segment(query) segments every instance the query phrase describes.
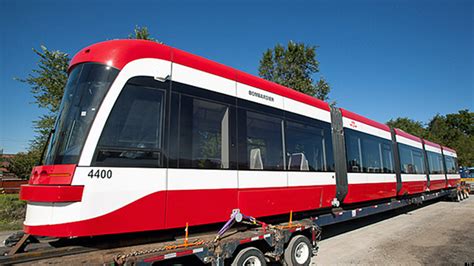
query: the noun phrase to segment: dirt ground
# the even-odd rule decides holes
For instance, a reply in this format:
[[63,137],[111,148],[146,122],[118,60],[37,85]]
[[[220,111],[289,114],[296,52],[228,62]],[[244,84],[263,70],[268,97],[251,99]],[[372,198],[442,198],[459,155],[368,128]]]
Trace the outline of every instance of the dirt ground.
[[440,264],[474,265],[474,195],[470,198],[460,203],[443,201],[433,203],[417,209],[412,208],[384,214],[378,217],[362,218],[352,222],[329,226],[323,229],[323,238],[319,245],[319,254],[311,260],[313,265],[335,265],[358,264],[371,265],[394,264],[401,265]]

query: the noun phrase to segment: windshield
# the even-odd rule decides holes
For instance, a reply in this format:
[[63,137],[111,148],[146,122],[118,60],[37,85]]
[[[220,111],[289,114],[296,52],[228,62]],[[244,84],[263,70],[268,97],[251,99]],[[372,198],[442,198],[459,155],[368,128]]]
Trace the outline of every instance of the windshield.
[[77,164],[87,135],[100,105],[111,84],[119,72],[118,70],[108,66],[92,63],[85,63],[75,67],[70,74],[64,91],[64,95],[61,104],[59,114],[56,121],[54,133],[52,134],[45,160],[45,165],[58,164]]

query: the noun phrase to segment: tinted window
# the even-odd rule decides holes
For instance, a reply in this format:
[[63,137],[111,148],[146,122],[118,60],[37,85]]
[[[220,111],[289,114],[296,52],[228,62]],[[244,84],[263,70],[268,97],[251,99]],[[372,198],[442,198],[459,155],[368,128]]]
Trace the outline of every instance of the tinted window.
[[348,171],[351,172],[380,173],[393,173],[393,158],[392,154],[391,141],[345,128],[345,133],[346,147],[348,166]]
[[153,167],[163,167],[162,149],[164,108],[165,91],[159,87],[166,88],[167,84],[155,81],[151,78],[135,78],[130,80],[124,88],[114,106],[105,126],[99,141],[96,159],[96,165],[111,166],[130,166]]
[[181,98],[180,123],[180,135],[179,142],[180,144],[179,167],[182,168],[229,169],[229,107],[226,105],[182,95]]
[[[317,127],[301,123],[291,121],[287,121],[285,133],[286,143],[286,164],[288,170],[305,171],[328,171],[326,155],[326,147],[324,131],[322,128]],[[316,126],[319,123],[315,122]]]
[[458,173],[457,166],[457,159],[454,157],[449,156],[445,155],[444,158],[445,158],[446,166],[447,169],[446,170],[448,174],[456,174]]
[[429,151],[427,151],[427,153],[429,169],[430,174],[443,174],[444,172],[443,162],[441,154],[436,153]]
[[86,63],[74,67],[68,78],[55,126],[55,130],[51,138],[45,160],[45,164],[73,164],[78,163],[80,154],[90,128],[93,122],[97,112],[108,90],[118,73],[118,70],[104,65],[90,63]]
[[421,149],[416,148],[403,144],[399,143],[398,146],[399,147],[400,161],[401,172],[407,174],[425,174],[424,163],[423,155]]
[[283,151],[282,128],[282,119],[280,118],[258,113],[243,109],[240,109],[238,114],[239,120],[238,127],[239,125],[239,169],[262,170],[284,170]]

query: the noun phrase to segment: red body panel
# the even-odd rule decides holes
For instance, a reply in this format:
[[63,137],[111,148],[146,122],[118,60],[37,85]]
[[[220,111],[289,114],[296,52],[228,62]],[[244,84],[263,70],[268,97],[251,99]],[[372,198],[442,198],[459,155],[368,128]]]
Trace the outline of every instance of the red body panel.
[[39,185],[22,185],[19,196],[21,200],[24,200],[34,202],[81,202],[84,186],[61,186],[51,185],[47,186]]
[[377,200],[386,198],[395,197],[396,195],[396,187],[397,185],[395,181],[390,183],[375,183],[353,184],[348,184],[348,192],[343,202],[349,204],[354,203],[360,203],[358,202]]
[[33,168],[30,178],[29,183],[31,185],[70,185],[75,171],[76,165],[72,164],[66,164],[64,165],[51,165],[37,166]]
[[408,182],[402,182],[402,187],[398,194],[399,196],[417,194],[422,193],[426,191],[427,187],[427,181],[412,181]]
[[138,200],[117,210],[99,217],[81,221],[68,223],[50,225],[32,226],[24,226],[24,232],[34,235],[41,235],[59,237],[84,236],[112,234],[143,231],[164,229],[165,197],[165,192],[158,192],[149,195]]
[[[334,185],[330,186],[304,187],[271,189],[246,189],[242,190],[232,189],[200,190],[165,191],[154,193],[138,200],[126,206],[105,215],[82,221],[53,225],[29,226],[24,227],[25,232],[34,235],[43,235],[59,237],[86,236],[169,229],[174,228],[184,227],[187,221],[190,225],[198,225],[215,223],[227,221],[233,209],[238,208],[244,213],[257,217],[267,216],[314,209],[330,206],[330,201],[334,197],[336,189]],[[201,207],[204,203],[205,208]]]
[[455,187],[460,183],[460,179],[449,179],[447,180],[448,186],[449,187]]
[[325,186],[297,187],[287,188],[275,188],[253,189],[239,190],[239,207],[243,213],[247,213],[250,215],[259,217],[272,215],[289,213],[291,211],[295,212],[330,207],[331,205],[331,200],[335,197],[336,191],[336,185],[327,185]]
[[443,189],[447,187],[447,183],[446,180],[432,180],[430,181],[430,185],[429,187],[431,191],[436,190],[438,190]]

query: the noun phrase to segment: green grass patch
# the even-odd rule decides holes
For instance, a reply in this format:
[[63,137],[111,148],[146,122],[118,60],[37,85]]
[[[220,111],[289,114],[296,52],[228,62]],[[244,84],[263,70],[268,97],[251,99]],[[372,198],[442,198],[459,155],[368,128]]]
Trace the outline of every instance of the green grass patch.
[[26,207],[26,202],[19,199],[17,194],[0,194],[0,231],[13,230],[21,230],[23,221],[25,217]]

